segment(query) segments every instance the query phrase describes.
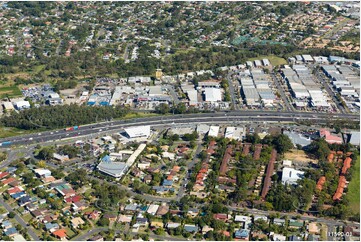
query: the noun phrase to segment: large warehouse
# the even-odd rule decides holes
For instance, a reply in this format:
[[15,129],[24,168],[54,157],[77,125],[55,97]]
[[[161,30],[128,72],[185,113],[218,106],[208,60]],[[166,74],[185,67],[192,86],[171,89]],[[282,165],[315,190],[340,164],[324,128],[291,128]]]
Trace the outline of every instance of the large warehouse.
[[149,125],[147,126],[141,126],[126,128],[124,129],[128,138],[148,138],[150,135],[150,127]]
[[205,96],[205,101],[208,102],[218,102],[222,101],[222,99],[221,90],[217,88],[205,88],[204,94]]

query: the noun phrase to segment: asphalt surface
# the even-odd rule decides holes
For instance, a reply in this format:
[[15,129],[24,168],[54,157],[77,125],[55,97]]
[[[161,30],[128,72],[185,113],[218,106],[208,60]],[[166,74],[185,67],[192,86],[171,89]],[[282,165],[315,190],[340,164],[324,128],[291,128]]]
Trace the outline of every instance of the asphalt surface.
[[326,80],[330,80],[326,77],[326,78],[322,76],[322,74],[318,71],[316,71],[315,75],[318,79],[318,80],[322,85],[324,87],[328,94],[332,99],[333,103],[335,103],[339,111],[341,111],[341,113],[346,113],[346,112],[345,108],[341,105],[339,99],[338,101],[335,94],[329,85],[326,81]]
[[271,75],[275,84],[276,84],[277,89],[279,92],[281,96],[281,100],[282,99],[284,104],[286,107],[287,111],[292,111],[294,110],[292,106],[291,106],[285,93],[281,83],[280,82],[280,81],[277,76],[276,76],[274,72],[272,72]]
[[231,71],[227,74],[228,86],[229,84],[229,89],[231,100],[233,107],[235,110],[239,110],[239,108],[236,101],[237,98],[235,96],[235,92],[232,79],[232,75],[236,73],[233,72]]
[[[35,144],[58,141],[63,139],[72,138],[76,138],[80,136],[98,135],[110,132],[122,131],[125,127],[141,125],[149,125],[153,126],[160,125],[166,125],[188,123],[213,123],[238,121],[257,122],[294,122],[298,120],[313,120],[318,123],[324,123],[328,120],[337,119],[343,119],[359,121],[359,116],[351,114],[333,114],[323,113],[301,112],[285,112],[263,111],[251,111],[237,111],[209,113],[185,114],[149,117],[129,120],[124,120],[110,121],[87,125],[80,126],[79,130],[70,131],[66,131],[63,129],[43,132],[11,137],[4,139],[0,139],[0,143],[7,141],[13,142],[11,145],[24,145]],[[10,147],[2,144],[1,148],[8,148]]]
[[16,211],[14,211],[1,197],[0,200],[0,204],[5,207],[6,210],[10,213],[10,212],[14,212],[16,214],[15,217],[16,220],[22,227],[27,229],[27,232],[33,240],[38,241],[40,241],[40,239],[35,233],[30,226],[27,226],[27,223],[18,215]]

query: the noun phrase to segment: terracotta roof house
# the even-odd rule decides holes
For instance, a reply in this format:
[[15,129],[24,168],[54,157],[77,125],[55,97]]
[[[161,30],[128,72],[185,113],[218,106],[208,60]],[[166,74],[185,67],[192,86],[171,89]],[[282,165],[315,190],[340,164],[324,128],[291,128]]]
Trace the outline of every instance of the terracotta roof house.
[[317,190],[321,191],[323,186],[326,181],[326,177],[324,176],[322,176],[318,181],[316,187]]
[[53,235],[61,240],[66,240],[66,235],[67,237],[66,232],[66,230],[65,229],[61,229],[59,230],[58,230],[52,233]]

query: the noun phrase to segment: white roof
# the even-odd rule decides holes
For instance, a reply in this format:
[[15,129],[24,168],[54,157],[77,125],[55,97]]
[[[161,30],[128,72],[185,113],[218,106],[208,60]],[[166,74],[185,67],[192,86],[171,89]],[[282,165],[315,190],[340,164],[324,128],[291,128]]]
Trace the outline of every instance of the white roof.
[[240,215],[236,215],[234,221],[238,222],[242,222],[251,221],[252,219],[251,217],[247,216]]
[[30,107],[30,103],[27,101],[18,101],[20,102],[16,102],[16,106],[19,107]]
[[208,131],[208,136],[210,136],[217,137],[219,132],[219,128],[221,127],[217,126],[210,126],[209,133]]
[[10,102],[4,102],[3,105],[6,110],[14,109],[14,107],[12,103]]
[[35,173],[41,176],[41,175],[50,174],[51,174],[51,171],[47,169],[35,169],[35,171],[34,169]]
[[198,124],[196,130],[198,133],[202,134],[206,134],[209,130],[210,127],[208,125],[204,124]]
[[233,139],[237,140],[241,140],[244,132],[244,129],[241,127],[227,127],[225,133],[225,138]]
[[124,129],[126,133],[127,133],[130,138],[147,137],[149,137],[150,133],[150,127],[149,125],[147,126],[141,126],[126,128]]
[[290,160],[284,160],[283,162],[283,166],[290,166],[291,168],[292,164],[292,161]]
[[141,143],[138,147],[136,151],[129,157],[126,163],[127,166],[130,167],[131,167],[137,158],[144,149],[145,149],[146,145],[147,144]]
[[352,131],[351,134],[350,143],[353,145],[360,145],[360,132],[358,131]]
[[282,172],[282,182],[283,184],[287,183],[293,185],[293,184],[297,184],[296,182],[303,177],[304,173],[305,172],[301,171],[291,168],[285,167]]
[[313,61],[313,59],[311,55],[302,55],[302,56],[305,62],[306,61]]
[[155,214],[157,211],[159,207],[159,205],[155,205],[154,204],[150,205],[147,211],[147,213],[151,214]]
[[197,90],[193,89],[192,90],[188,90],[187,92],[188,98],[190,102],[190,105],[194,105],[197,104],[198,100],[197,95]]
[[210,102],[215,102],[222,101],[222,99],[221,90],[216,88],[205,88],[205,101]]

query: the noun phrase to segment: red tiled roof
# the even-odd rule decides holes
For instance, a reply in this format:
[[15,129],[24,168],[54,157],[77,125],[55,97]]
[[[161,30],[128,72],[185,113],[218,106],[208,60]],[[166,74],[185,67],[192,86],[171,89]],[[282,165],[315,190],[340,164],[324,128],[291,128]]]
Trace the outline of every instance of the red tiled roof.
[[68,235],[66,235],[66,230],[64,229],[60,229],[58,230],[53,232],[53,236],[54,235],[60,238],[64,238]]
[[271,153],[271,157],[269,163],[267,167],[266,173],[266,177],[265,177],[263,186],[261,196],[264,200],[271,186],[271,177],[274,171],[274,162],[276,161],[277,153],[277,152],[274,148]]
[[7,179],[2,181],[3,184],[8,184],[17,180],[13,177],[11,177]]
[[316,187],[317,190],[321,191],[323,186],[326,181],[326,177],[324,176],[322,176],[318,181]]
[[9,173],[7,172],[1,172],[0,175],[0,179],[1,179],[9,175]]

